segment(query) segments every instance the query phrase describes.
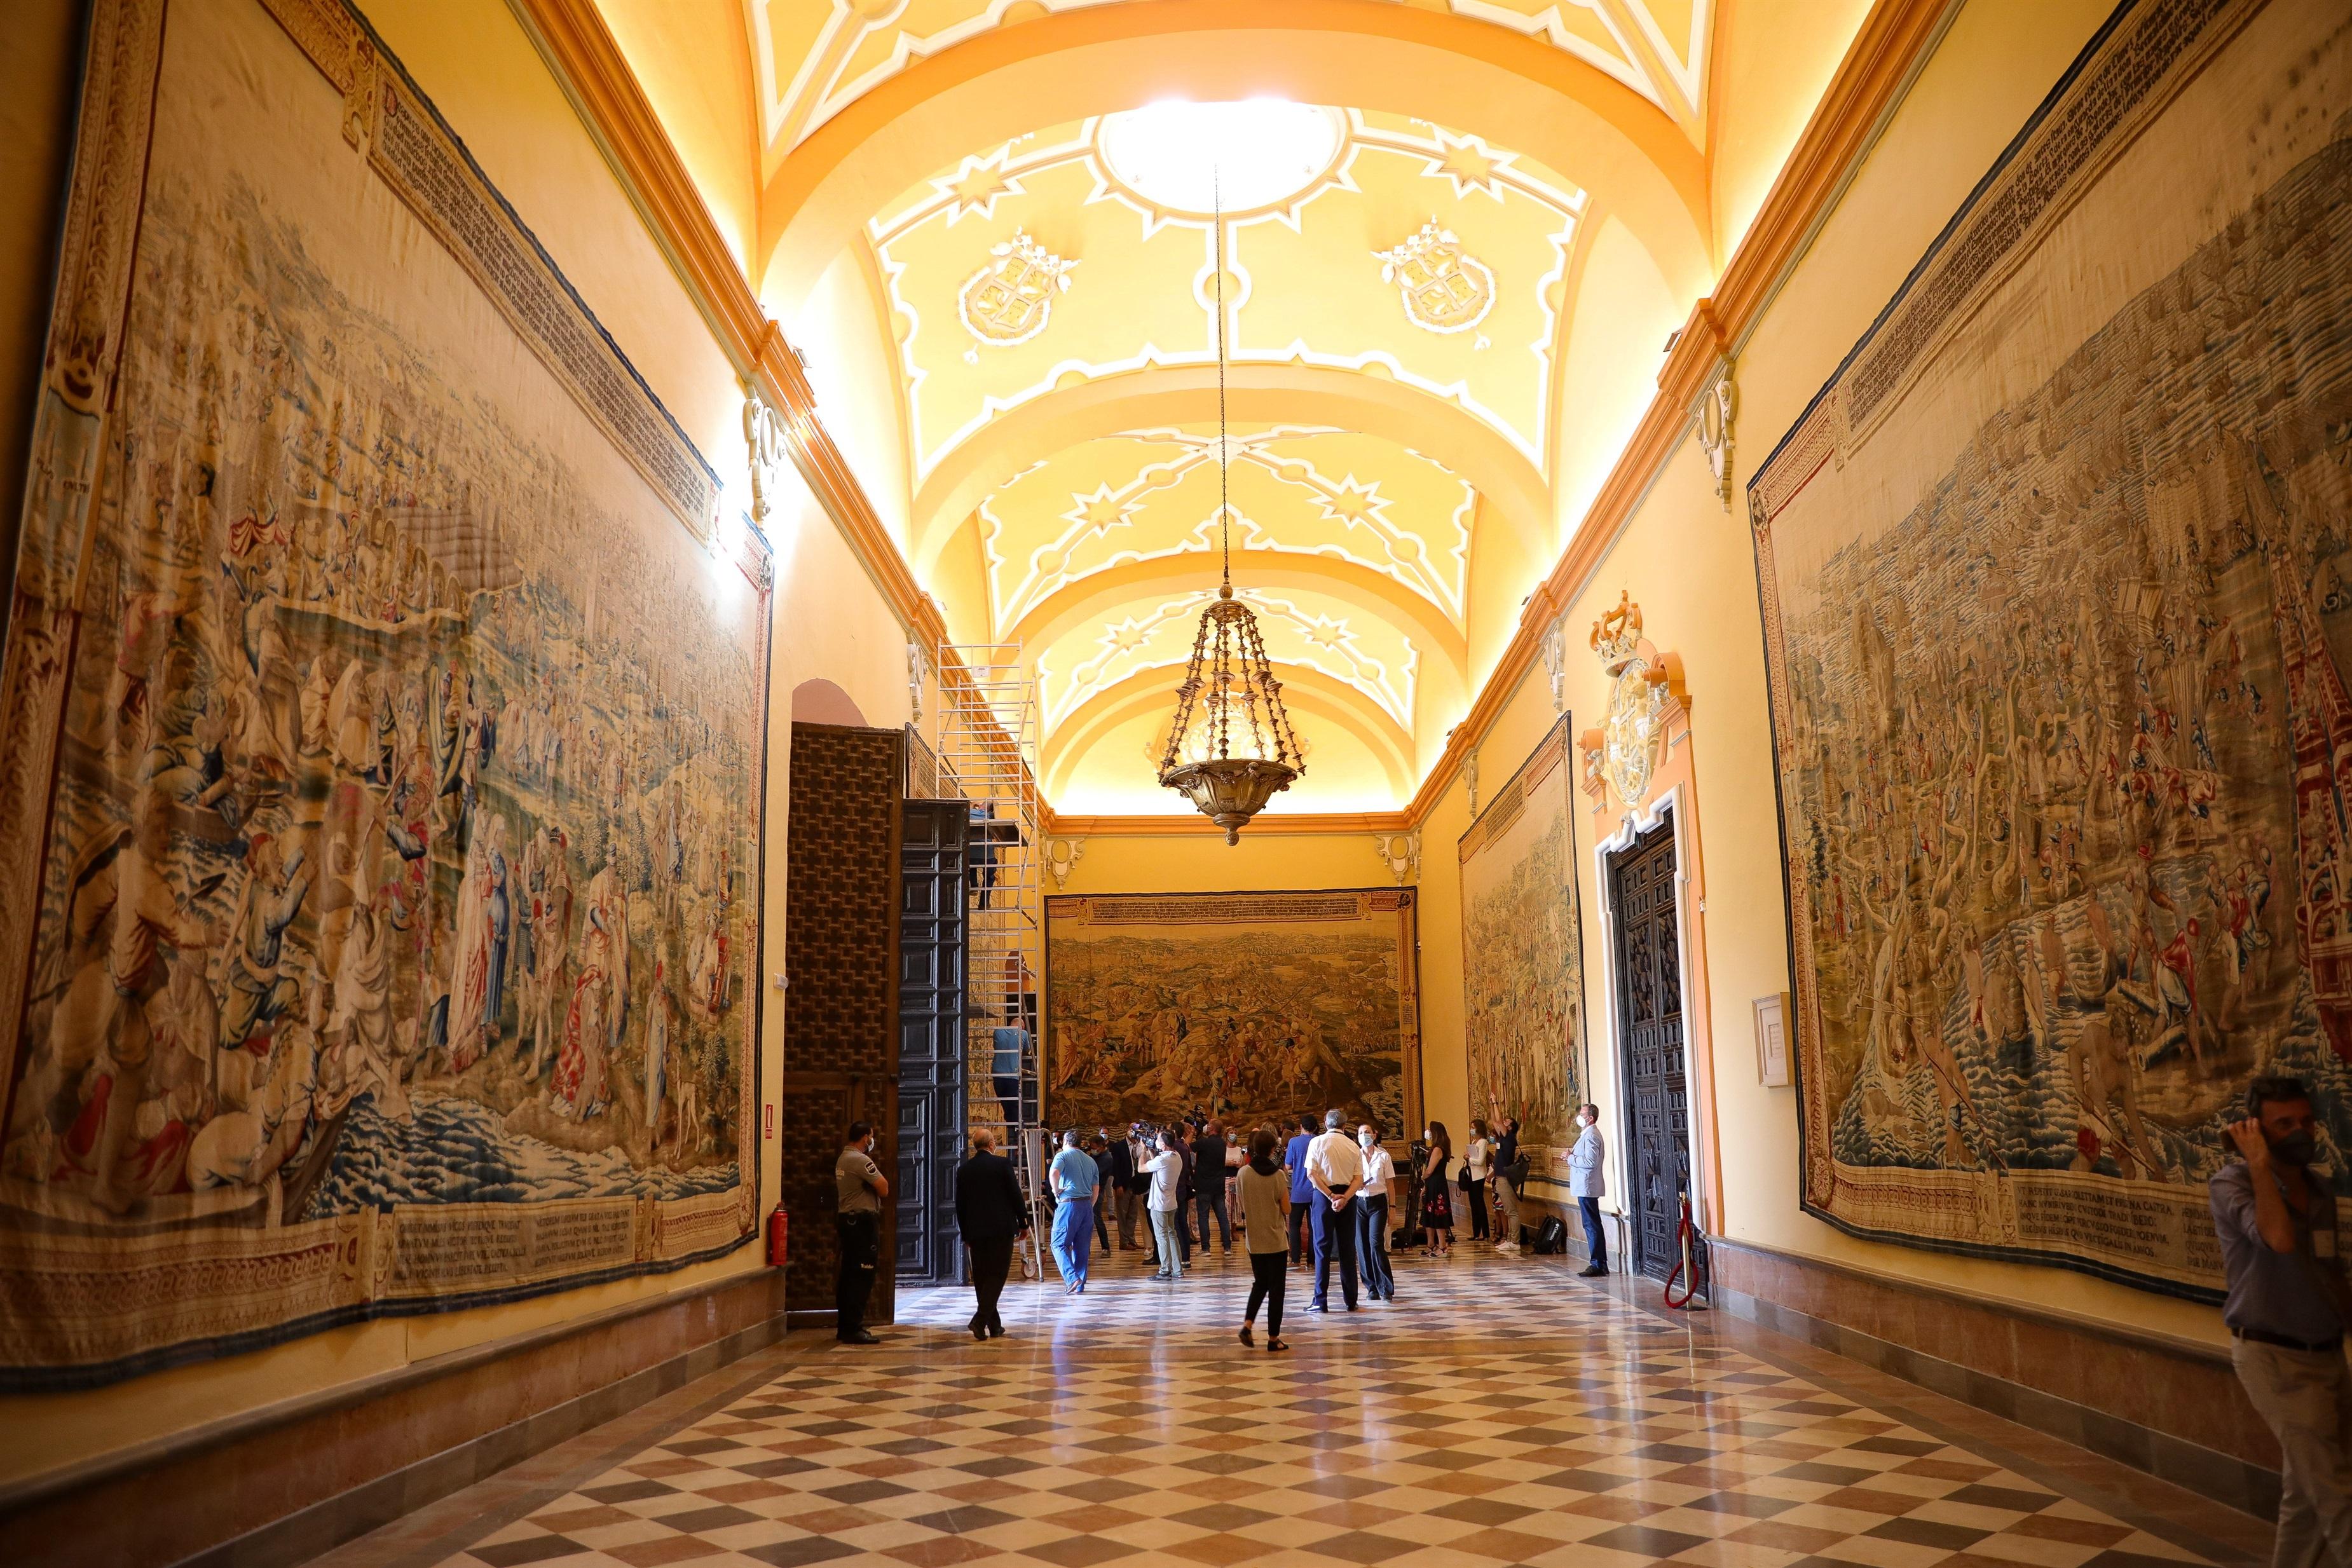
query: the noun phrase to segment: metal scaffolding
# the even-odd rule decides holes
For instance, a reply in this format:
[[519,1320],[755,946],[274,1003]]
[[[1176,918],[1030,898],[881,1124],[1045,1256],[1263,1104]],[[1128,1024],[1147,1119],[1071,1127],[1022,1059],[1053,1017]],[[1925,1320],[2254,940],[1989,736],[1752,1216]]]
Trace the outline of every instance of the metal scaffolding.
[[[991,1130],[1013,1159],[1033,1207],[1039,1179],[1036,1130],[1041,1113],[1038,976],[1042,968],[1043,861],[1037,777],[1038,710],[1035,684],[1016,644],[943,644],[939,647],[935,741],[940,794],[964,798],[970,810],[966,997],[969,1122],[972,1130]],[[1041,1261],[1033,1244],[1024,1266],[1034,1270]]]

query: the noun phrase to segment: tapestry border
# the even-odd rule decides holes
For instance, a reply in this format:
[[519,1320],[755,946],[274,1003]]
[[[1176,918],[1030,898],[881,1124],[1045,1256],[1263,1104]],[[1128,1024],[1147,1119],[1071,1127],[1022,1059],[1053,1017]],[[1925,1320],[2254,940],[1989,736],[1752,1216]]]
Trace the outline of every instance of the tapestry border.
[[[1772,536],[1772,522],[1825,465],[1844,463],[1887,418],[1933,357],[2172,99],[2265,4],[2267,0],[2120,0],[1937,234],[1875,317],[1754,472],[1747,489],[1769,708],[1786,937],[1797,1044],[1790,1060],[1799,1115],[1800,1208],[1857,1239],[1971,1258],[2061,1268],[2164,1296],[2217,1304],[2221,1291],[2105,1261],[2078,1249],[1973,1241],[1888,1229],[1851,1218],[1837,1207],[1838,1196],[1881,1174],[1925,1190],[1933,1207],[2014,1218],[2013,1178],[2006,1172],[1889,1170],[1839,1166],[1832,1157],[1825,1105],[1806,1089],[1822,1074],[1819,991],[1811,958],[1807,891],[1790,869],[1801,851],[1790,815],[1792,737],[1787,708],[1788,666]],[[2137,95],[2107,102],[2106,124],[2062,170],[2033,171],[2026,156],[2066,127],[2061,113],[2098,94],[2104,79],[2095,71],[2126,57],[2145,40],[2148,50],[2171,47],[2152,63]],[[1872,350],[1916,295],[1918,310],[1937,312],[1884,354],[1900,351],[1857,421],[1851,407],[1853,386]],[[2038,172],[2041,203],[2029,213],[2000,213],[1997,204]],[[1968,244],[2007,216],[2008,229],[1971,253]],[[1948,277],[1956,282],[1937,298],[1927,292]]]

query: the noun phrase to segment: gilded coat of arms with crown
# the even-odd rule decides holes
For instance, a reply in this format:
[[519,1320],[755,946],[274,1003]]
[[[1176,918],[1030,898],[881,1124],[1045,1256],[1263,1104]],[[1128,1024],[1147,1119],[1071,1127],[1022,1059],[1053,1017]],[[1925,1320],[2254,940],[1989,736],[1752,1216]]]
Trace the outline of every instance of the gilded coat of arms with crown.
[[1478,325],[1495,303],[1495,276],[1486,265],[1464,251],[1457,235],[1441,227],[1433,217],[1393,249],[1372,252],[1382,264],[1381,279],[1397,285],[1407,318],[1424,329],[1442,334],[1458,333]]
[[1079,263],[1055,256],[1023,231],[1016,231],[1011,239],[991,247],[990,261],[964,282],[958,297],[958,315],[969,332],[981,342],[1001,346],[1014,346],[1034,338],[1048,324],[1054,299],[1072,287],[1068,273]]
[[1664,671],[1655,670],[1642,653],[1642,620],[1640,607],[1621,592],[1621,604],[1595,622],[1590,643],[1614,682],[1595,760],[1627,807],[1638,805],[1645,799],[1654,769],[1667,695]]

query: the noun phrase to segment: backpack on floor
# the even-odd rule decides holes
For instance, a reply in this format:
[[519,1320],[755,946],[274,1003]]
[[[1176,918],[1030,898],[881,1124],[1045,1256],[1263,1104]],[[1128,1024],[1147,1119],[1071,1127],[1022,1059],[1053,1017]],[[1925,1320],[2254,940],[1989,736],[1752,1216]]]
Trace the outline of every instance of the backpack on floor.
[[1566,1225],[1557,1215],[1545,1218],[1536,1229],[1533,1250],[1538,1254],[1549,1255],[1565,1254],[1568,1244]]

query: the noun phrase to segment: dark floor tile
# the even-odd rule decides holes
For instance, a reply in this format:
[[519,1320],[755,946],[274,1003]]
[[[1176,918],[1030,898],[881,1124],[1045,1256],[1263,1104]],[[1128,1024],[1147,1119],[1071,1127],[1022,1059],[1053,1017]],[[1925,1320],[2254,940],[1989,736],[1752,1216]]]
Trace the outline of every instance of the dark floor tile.
[[829,1488],[818,1489],[815,1494],[835,1501],[846,1504],[859,1504],[891,1497],[904,1495],[912,1489],[872,1478]]
[[1583,1542],[1585,1546],[1655,1558],[1670,1557],[1705,1543],[1704,1537],[1643,1524],[1625,1524],[1589,1538]]
[[600,1502],[615,1504],[676,1493],[678,1489],[646,1479],[584,1490],[581,1494]]
[[797,1568],[856,1554],[859,1548],[818,1535],[786,1542],[738,1549],[739,1554],[778,1568]]
[[1343,1561],[1361,1564],[1378,1563],[1421,1549],[1421,1542],[1393,1538],[1370,1531],[1358,1531],[1344,1533],[1318,1542],[1308,1543],[1302,1549]]
[[992,1526],[1013,1521],[1017,1516],[979,1505],[970,1505],[909,1518],[908,1522],[948,1534],[966,1534]]
[[1946,1497],[1943,1501],[2035,1514],[2058,1500],[2054,1495],[1979,1484],[1964,1487]]
[[721,1504],[659,1516],[656,1521],[670,1529],[683,1532],[695,1533],[760,1521],[762,1516],[737,1507]]
[[1969,1527],[1911,1517],[1901,1517],[1887,1520],[1864,1533],[1874,1538],[1896,1541],[1953,1552],[1964,1550],[1985,1539],[1991,1531]]
[[592,1549],[561,1535],[545,1535],[491,1544],[478,1544],[470,1548],[471,1554],[496,1568],[517,1568],[520,1565],[551,1561],[589,1552]]

